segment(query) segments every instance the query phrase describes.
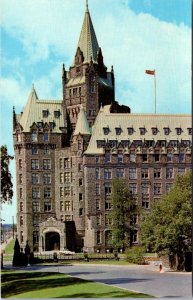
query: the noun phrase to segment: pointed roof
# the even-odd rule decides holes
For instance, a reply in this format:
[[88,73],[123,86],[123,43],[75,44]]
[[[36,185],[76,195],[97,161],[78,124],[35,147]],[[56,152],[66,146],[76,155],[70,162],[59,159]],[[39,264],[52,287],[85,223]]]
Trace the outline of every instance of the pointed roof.
[[79,134],[86,135],[90,135],[91,133],[91,131],[89,127],[88,120],[87,120],[85,112],[83,107],[81,104],[79,115],[78,113],[78,117],[74,133],[73,135],[77,135]]
[[99,48],[99,47],[95,32],[90,15],[88,7],[88,2],[86,2],[86,8],[85,15],[81,31],[77,48],[80,47],[80,49],[83,53],[84,58],[84,62],[90,62],[92,56],[93,61],[97,61],[97,52]]

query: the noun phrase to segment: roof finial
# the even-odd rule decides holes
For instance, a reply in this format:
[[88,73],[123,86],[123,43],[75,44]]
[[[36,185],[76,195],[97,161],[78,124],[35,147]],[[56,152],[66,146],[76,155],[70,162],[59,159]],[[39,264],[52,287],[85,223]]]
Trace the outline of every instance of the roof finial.
[[86,12],[88,12],[88,0],[86,0]]

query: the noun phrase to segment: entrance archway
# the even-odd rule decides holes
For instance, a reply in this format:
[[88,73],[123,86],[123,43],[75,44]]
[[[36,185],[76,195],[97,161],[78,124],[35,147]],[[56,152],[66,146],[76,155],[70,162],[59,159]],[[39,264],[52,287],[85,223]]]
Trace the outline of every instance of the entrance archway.
[[45,235],[45,251],[60,250],[60,237],[59,233],[55,232],[47,232]]

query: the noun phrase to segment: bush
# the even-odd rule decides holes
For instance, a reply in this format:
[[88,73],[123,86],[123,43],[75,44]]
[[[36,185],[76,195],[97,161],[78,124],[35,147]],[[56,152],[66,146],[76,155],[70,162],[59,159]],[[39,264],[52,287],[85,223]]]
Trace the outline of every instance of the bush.
[[126,259],[129,263],[140,264],[144,265],[145,264],[145,260],[143,256],[144,252],[145,252],[143,247],[139,246],[134,246],[130,248],[127,248],[125,252],[126,258]]

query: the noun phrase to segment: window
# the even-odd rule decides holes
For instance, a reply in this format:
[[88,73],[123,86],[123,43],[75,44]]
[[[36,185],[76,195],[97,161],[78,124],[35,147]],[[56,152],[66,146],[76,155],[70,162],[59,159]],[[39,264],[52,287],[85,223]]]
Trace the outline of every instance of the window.
[[50,201],[46,201],[45,203],[44,201],[44,212],[48,212],[51,211],[51,202]]
[[138,215],[137,214],[133,214],[131,217],[131,223],[132,225],[136,225],[138,222]]
[[166,168],[166,177],[167,179],[172,178],[173,178],[173,168]]
[[118,153],[117,157],[118,163],[123,163],[123,154],[122,153]]
[[23,216],[20,216],[20,226],[23,226],[24,224]]
[[136,230],[135,229],[132,233],[132,243],[137,243],[138,241],[138,231]]
[[54,116],[55,118],[59,118],[60,116],[60,111],[58,110],[59,111],[54,111]]
[[111,195],[112,189],[112,184],[109,182],[105,182],[105,195],[108,196],[106,195]]
[[62,201],[60,201],[60,211],[64,211],[64,202]]
[[36,131],[32,131],[31,138],[32,142],[37,142],[37,132]]
[[116,135],[121,135],[122,129],[120,127],[116,127],[118,128],[115,128]]
[[149,177],[148,174],[148,168],[144,168],[142,169],[141,170],[141,178],[148,178]]
[[185,168],[178,168],[177,170],[178,174],[186,173],[185,172]]
[[190,140],[181,140],[181,144],[185,147],[190,147]]
[[110,199],[106,199],[105,202],[105,210],[111,210],[112,208],[112,204]]
[[51,160],[49,159],[44,159],[43,162],[43,169],[46,170],[51,169]]
[[157,135],[158,131],[158,128],[154,127],[152,127],[152,133],[153,135]]
[[96,195],[99,195],[100,193],[100,186],[97,182],[96,187]]
[[154,178],[161,178],[161,169],[160,168],[156,168],[155,170],[154,168]]
[[95,170],[96,180],[100,179],[100,177],[99,168],[96,168]]
[[39,168],[39,160],[37,159],[32,159],[31,162],[31,169],[34,170],[40,169]]
[[164,140],[158,140],[156,144],[156,146],[163,147],[167,146],[166,145],[166,141]]
[[144,128],[139,128],[140,132],[140,135],[145,135],[146,131],[146,129]]
[[97,216],[96,217],[96,223],[98,226],[101,225],[101,216],[99,215]]
[[32,152],[32,155],[37,155],[38,154],[38,150],[37,146],[32,146],[31,152],[32,150],[31,154]]
[[101,233],[102,232],[98,231],[96,233],[96,243],[99,244],[101,243]]
[[105,224],[106,226],[111,225],[112,225],[112,218],[109,214],[105,214]]
[[136,179],[137,173],[136,172],[136,168],[129,168],[129,179]]
[[95,156],[95,159],[96,163],[99,163],[99,156]]
[[64,158],[64,168],[71,168],[71,162],[70,158]]
[[39,243],[39,232],[38,231],[34,231],[33,234],[33,245],[37,243]]
[[51,184],[51,174],[44,174],[44,183],[45,185],[50,184]]
[[66,196],[70,196],[70,187],[68,186],[66,187],[64,187],[64,195]]
[[170,162],[173,160],[173,154],[171,153],[167,153],[167,161]]
[[40,188],[35,187],[33,188],[32,189],[32,197],[33,199],[40,198]]
[[43,118],[44,118],[48,117],[49,113],[49,111],[47,110],[43,110],[42,113]]
[[112,232],[110,230],[106,230],[108,231],[105,231],[105,245],[111,245],[112,243]]
[[19,166],[19,169],[23,168],[22,167],[22,161],[23,160],[19,159],[19,164],[18,162]]
[[96,210],[100,210],[100,200],[98,198],[96,201]]
[[124,169],[122,168],[117,168],[116,172],[116,176],[119,178],[123,178],[124,176]]
[[33,226],[39,226],[39,216],[35,215],[33,217]]
[[83,184],[83,179],[81,178],[79,178],[79,186],[82,186]]
[[97,148],[101,148],[105,147],[105,140],[97,140]]
[[65,221],[70,221],[74,219],[72,218],[73,216],[71,218],[71,215],[65,215]]
[[185,154],[183,153],[179,153],[179,162],[183,162],[185,158]]
[[169,135],[170,133],[170,129],[167,127],[164,128],[164,133],[165,135]]
[[132,135],[134,131],[133,127],[129,127],[128,129],[127,127],[128,133],[128,135]]
[[182,131],[182,129],[180,128],[174,128],[176,129],[176,133],[177,135],[181,135]]
[[150,208],[149,207],[149,198],[147,197],[143,197],[142,200],[142,207],[146,209]]
[[61,157],[59,160],[59,167],[60,169],[63,168],[63,159]]
[[83,194],[81,193],[79,193],[79,201],[82,201],[83,199]]
[[50,154],[50,148],[47,146],[45,146],[44,148],[44,152],[45,156],[46,154]]
[[23,178],[22,174],[19,174],[19,184],[22,184],[23,180]]
[[103,130],[104,135],[108,135],[110,131],[109,127],[104,127]]
[[44,132],[43,138],[44,142],[47,142],[49,140],[49,136],[48,132]]
[[64,195],[64,187],[60,187],[60,197],[63,197]]
[[23,191],[21,187],[19,190],[19,197],[22,198],[23,196]]
[[60,173],[59,176],[61,185],[63,182],[64,184],[64,173]]
[[32,208],[33,212],[39,212],[39,202],[33,201],[32,204]]
[[20,202],[20,212],[24,211],[23,210],[23,206],[24,208],[23,203],[24,202]]
[[131,153],[130,156],[130,162],[136,162],[136,155]]
[[156,195],[161,194],[161,183],[154,183],[154,194]]
[[70,172],[65,172],[64,175],[64,182],[66,183],[70,183],[71,179],[71,178],[70,174],[71,176]]
[[51,196],[51,188],[49,187],[45,187],[44,190],[44,198],[50,198]]
[[110,168],[105,168],[104,171],[104,178],[107,179],[112,179],[112,169]]
[[20,242],[23,243],[24,242],[24,238],[23,231],[20,231]]
[[142,197],[144,194],[149,194],[149,183],[142,183],[141,186]]
[[78,165],[78,171],[83,171],[83,165],[84,164],[80,163]]
[[173,183],[166,183],[166,193],[169,193],[171,190],[173,186]]
[[154,156],[155,162],[159,162],[160,160],[160,155],[159,154],[155,154]]
[[192,128],[187,128],[188,130],[188,134],[191,135],[192,135]]
[[142,154],[142,160],[143,162],[147,162],[147,154]]
[[65,201],[65,211],[71,211],[71,202],[69,201]]
[[81,150],[82,148],[82,142],[80,141],[78,141],[78,150]]
[[111,160],[110,152],[106,152],[105,155],[105,163],[109,163]]
[[129,183],[129,190],[132,194],[136,194],[137,192],[137,184],[135,183]]
[[79,208],[79,216],[83,216],[83,208]]
[[153,140],[145,140],[144,143],[145,146],[149,147],[153,147],[155,143],[155,141]]

